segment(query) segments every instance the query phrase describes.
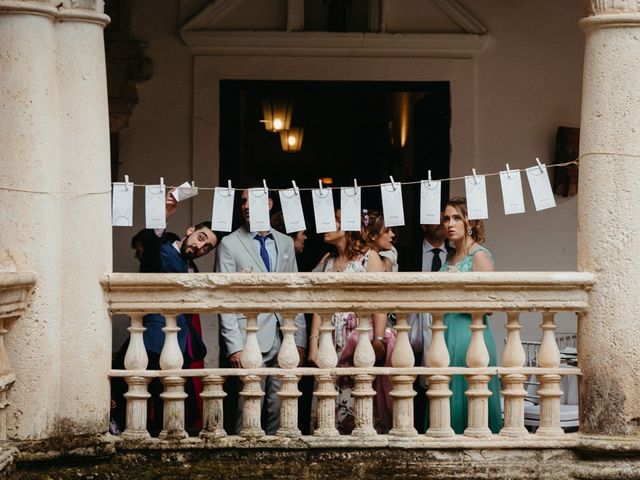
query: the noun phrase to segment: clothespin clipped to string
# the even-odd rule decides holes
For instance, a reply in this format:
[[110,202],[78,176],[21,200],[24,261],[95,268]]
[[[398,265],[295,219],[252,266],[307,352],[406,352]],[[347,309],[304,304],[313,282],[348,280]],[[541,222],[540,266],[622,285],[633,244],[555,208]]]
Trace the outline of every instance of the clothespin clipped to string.
[[358,186],[357,179],[354,178],[353,183],[355,184],[353,185],[354,191],[354,195],[356,195],[358,191]]
[[397,190],[397,185],[393,177],[394,176],[389,176],[392,187],[394,191]]
[[232,183],[231,179],[228,179],[227,194],[227,196],[230,196],[232,193]]
[[479,182],[477,175],[476,170],[474,167],[472,170],[472,174],[474,181],[475,184],[478,184]]
[[428,173],[427,178],[428,176],[427,183],[428,187],[431,188],[432,174],[431,170],[428,170]]
[[295,195],[299,195],[299,189],[297,185],[295,180],[292,180],[292,184]]
[[535,159],[539,168],[540,173],[544,172],[543,171],[543,166],[540,161],[538,157],[535,158],[537,159]]
[[265,194],[268,194],[268,189],[267,184],[265,179],[262,180],[263,184],[263,189]]
[[160,177],[160,186],[163,187],[165,186],[164,181],[164,177]]
[[125,184],[125,191],[129,191],[130,183],[128,174],[124,176]]
[[508,163],[506,163],[506,167],[507,177],[510,178],[511,178],[511,172],[510,167]]

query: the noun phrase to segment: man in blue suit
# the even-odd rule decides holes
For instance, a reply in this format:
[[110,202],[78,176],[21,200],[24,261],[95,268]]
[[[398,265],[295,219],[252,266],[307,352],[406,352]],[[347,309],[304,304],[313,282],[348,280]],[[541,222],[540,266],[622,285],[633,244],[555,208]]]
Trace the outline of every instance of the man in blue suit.
[[[161,230],[149,231],[140,256],[140,272],[155,273],[196,273],[198,270],[193,260],[213,251],[218,242],[216,234],[212,231],[210,222],[204,222],[187,228],[185,237],[174,242],[166,241]],[[206,348],[199,333],[191,327],[192,316],[188,314],[178,315],[177,326],[181,329],[178,333],[178,342],[184,358],[184,368],[188,368],[192,361],[201,360],[206,354]],[[165,325],[165,318],[159,314],[147,314],[142,321],[146,329],[143,335],[145,347],[148,355],[148,369],[160,370],[159,362],[165,335],[162,329]],[[162,429],[163,402],[159,395],[164,390],[159,379],[154,379],[149,386],[153,415],[149,417],[149,430],[152,435],[157,435]],[[166,217],[170,216],[177,210],[177,203],[170,191],[166,200]],[[187,393],[191,393],[190,399],[195,400],[190,382],[186,384]],[[187,408],[187,417],[193,414],[193,408]],[[187,347],[187,339],[189,335],[191,349]]]

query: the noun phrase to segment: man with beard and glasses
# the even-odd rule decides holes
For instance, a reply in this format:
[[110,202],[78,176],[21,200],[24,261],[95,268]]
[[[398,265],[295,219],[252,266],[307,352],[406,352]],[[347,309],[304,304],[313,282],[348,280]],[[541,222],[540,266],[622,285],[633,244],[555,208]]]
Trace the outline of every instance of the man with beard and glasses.
[[[203,222],[187,229],[184,238],[172,242],[163,240],[164,229],[154,230],[155,235],[147,236],[147,241],[140,256],[140,272],[155,273],[197,273],[198,269],[193,261],[211,252],[218,244],[218,236],[212,231],[210,222]],[[199,321],[199,317],[189,314],[185,314],[177,316],[177,326],[181,329],[178,333],[178,341],[184,360],[183,368],[193,368],[195,362],[201,361],[206,354],[206,347],[202,339]],[[145,348],[148,355],[148,369],[160,370],[159,362],[165,336],[162,329],[165,325],[164,315],[156,314],[147,314],[142,321],[146,329],[143,335]],[[163,418],[163,402],[159,395],[164,390],[159,379],[154,379],[149,386],[151,412],[149,416],[149,430],[152,436],[158,435],[162,428]],[[198,409],[192,381],[188,381],[185,388],[189,395],[185,412],[187,427],[198,423]],[[166,217],[170,217],[176,211],[178,203],[170,191],[166,199]]]

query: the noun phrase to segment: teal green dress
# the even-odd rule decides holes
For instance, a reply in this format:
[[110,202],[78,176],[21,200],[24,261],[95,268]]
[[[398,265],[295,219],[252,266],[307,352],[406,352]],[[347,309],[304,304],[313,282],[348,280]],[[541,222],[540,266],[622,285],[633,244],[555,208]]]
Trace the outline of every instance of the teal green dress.
[[[444,322],[447,327],[445,331],[445,340],[450,357],[450,367],[466,367],[466,355],[472,332],[468,329],[471,324],[471,315],[464,313],[447,313],[444,318]],[[465,392],[468,388],[465,377],[461,375],[454,375],[449,385],[452,392],[451,403],[451,421],[453,430],[458,434],[462,434],[467,426],[468,407]],[[489,383],[489,388],[493,394],[489,397],[489,427],[493,433],[498,433],[502,426],[502,419],[500,397],[500,385],[498,377],[494,376]],[[447,272],[472,272],[473,256],[480,251],[486,252],[493,263],[493,258],[491,254],[485,247],[478,246],[468,255],[454,266],[449,266],[448,261],[443,265],[440,271]],[[494,338],[485,314],[484,323],[487,327],[484,331],[484,340],[489,353],[489,366],[496,366],[496,347]]]

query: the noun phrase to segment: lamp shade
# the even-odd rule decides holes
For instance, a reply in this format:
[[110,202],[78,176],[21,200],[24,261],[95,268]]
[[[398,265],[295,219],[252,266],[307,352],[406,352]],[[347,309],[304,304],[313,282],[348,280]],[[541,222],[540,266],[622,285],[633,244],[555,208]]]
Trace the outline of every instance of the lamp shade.
[[290,128],[292,114],[293,104],[292,100],[274,99],[262,100],[263,114],[263,122],[267,131],[275,132],[279,132]]
[[281,144],[283,151],[288,152],[299,152],[301,149],[303,138],[304,133],[304,129],[299,127],[291,128],[291,129],[280,132],[280,136]]

